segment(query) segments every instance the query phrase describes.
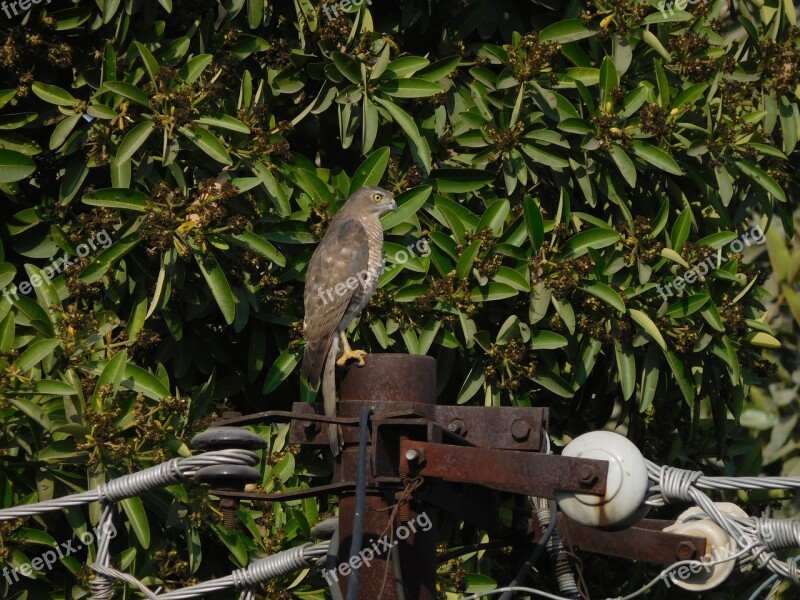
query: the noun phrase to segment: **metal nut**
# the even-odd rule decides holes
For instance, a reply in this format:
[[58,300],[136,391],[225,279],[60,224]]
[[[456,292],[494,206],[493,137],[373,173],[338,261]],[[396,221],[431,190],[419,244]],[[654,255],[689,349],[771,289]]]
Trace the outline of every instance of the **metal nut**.
[[463,437],[466,433],[466,427],[464,423],[461,419],[456,418],[451,421],[448,425],[448,430],[452,433]]
[[511,428],[511,432],[512,436],[515,440],[519,442],[523,442],[527,440],[530,434],[531,428],[529,424],[525,420],[517,419],[512,423]]
[[694,558],[697,554],[697,550],[695,546],[692,542],[685,541],[678,544],[677,550],[677,554],[678,558],[682,560],[686,560]]

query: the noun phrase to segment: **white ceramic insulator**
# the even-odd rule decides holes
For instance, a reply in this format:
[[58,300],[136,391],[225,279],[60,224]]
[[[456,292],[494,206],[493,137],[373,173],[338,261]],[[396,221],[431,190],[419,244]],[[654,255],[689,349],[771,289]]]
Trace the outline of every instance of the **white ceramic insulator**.
[[585,525],[610,529],[623,529],[633,525],[646,515],[648,508],[643,504],[648,487],[647,465],[643,456],[636,446],[624,436],[609,431],[597,431],[584,434],[576,438],[565,447],[561,455],[566,456],[607,461],[609,465],[605,495],[601,496],[580,493],[556,491],[556,498],[562,510],[569,518]]
[[[675,524],[664,529],[665,532],[702,537],[706,538],[706,547],[703,551],[703,555],[697,559],[700,564],[686,565],[673,570],[668,577],[670,583],[687,590],[697,592],[713,589],[727,580],[735,568],[736,560],[731,560],[714,564],[715,561],[722,560],[735,554],[738,550],[736,543],[724,530],[715,523],[697,506],[688,509],[678,517]],[[716,502],[716,507],[725,515],[745,518],[749,516],[739,507],[733,503]]]

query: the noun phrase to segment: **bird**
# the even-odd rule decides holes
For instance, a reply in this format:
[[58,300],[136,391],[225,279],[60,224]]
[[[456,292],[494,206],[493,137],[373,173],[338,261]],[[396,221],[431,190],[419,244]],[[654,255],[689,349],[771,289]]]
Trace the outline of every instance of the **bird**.
[[[325,415],[331,417],[336,415],[335,365],[344,366],[349,359],[356,359],[362,366],[367,352],[350,348],[345,332],[351,322],[368,304],[377,287],[377,281],[383,269],[383,232],[380,216],[398,210],[393,194],[382,188],[374,186],[363,186],[355,191],[336,214],[309,262],[305,278],[303,333],[306,342],[301,369],[301,378],[315,392],[322,383],[323,404]],[[329,443],[335,457],[343,448],[341,427],[330,424],[328,428]],[[337,361],[340,345],[343,352]]]

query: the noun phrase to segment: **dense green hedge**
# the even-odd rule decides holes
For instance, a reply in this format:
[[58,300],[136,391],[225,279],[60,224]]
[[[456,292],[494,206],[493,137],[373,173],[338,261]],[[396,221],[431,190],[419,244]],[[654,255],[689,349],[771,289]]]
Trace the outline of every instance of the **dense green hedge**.
[[[303,395],[299,385],[303,277],[307,261],[338,206],[361,184],[380,184],[397,194],[399,211],[384,218],[388,263],[377,294],[352,335],[358,348],[427,354],[438,358],[440,402],[551,407],[554,439],[619,423],[653,460],[714,470],[722,457],[729,473],[758,474],[762,464],[794,459],[796,335],[800,257],[779,235],[795,229],[800,58],[794,8],[789,0],[775,0],[758,10],[748,3],[698,2],[682,11],[656,8],[656,2],[543,3],[506,0],[374,2],[344,11],[341,4],[228,0],[222,12],[211,0],[52,1],[0,22],[0,211],[4,216],[0,253],[0,494],[4,506],[74,493],[117,475],[188,453],[187,441],[227,407],[250,411],[286,406]],[[256,551],[268,553],[305,540],[321,509],[313,500],[242,509],[242,531],[227,531],[204,493],[178,487],[123,503],[113,561],[154,586],[172,587],[226,573]],[[94,508],[0,525],[0,563],[16,568],[97,521]],[[330,471],[325,459],[286,446],[286,426],[272,426],[262,488],[319,484]],[[89,578],[85,549],[50,571],[0,589],[13,598],[82,598]],[[517,567],[493,553],[444,568],[442,593],[507,579]],[[585,573],[592,589],[604,593],[644,582],[645,569],[610,574],[603,563]],[[322,579],[279,581],[269,597],[322,598]],[[713,253],[712,265],[678,294],[678,280]],[[446,531],[444,543],[474,542],[474,536]],[[730,246],[748,232],[748,247]],[[230,565],[207,557],[227,554]]]

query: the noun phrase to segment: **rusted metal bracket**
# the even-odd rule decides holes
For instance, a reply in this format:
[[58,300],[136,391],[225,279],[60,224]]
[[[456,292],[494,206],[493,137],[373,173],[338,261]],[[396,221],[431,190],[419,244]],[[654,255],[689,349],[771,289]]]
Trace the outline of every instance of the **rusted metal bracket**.
[[[661,531],[674,522],[666,520],[644,519],[634,526],[621,531],[606,531],[582,525],[570,519],[560,511],[557,515],[557,530],[565,546],[590,552],[666,565],[679,561],[699,558],[706,554],[706,539],[702,537],[672,533]],[[541,528],[534,514],[529,522],[529,533],[533,534],[537,542],[541,537]]]
[[473,483],[504,491],[553,499],[557,490],[596,495],[605,495],[608,465],[606,461],[583,459],[517,451],[455,446],[415,441],[408,441],[401,444],[400,467],[401,475],[433,477],[452,482]]

